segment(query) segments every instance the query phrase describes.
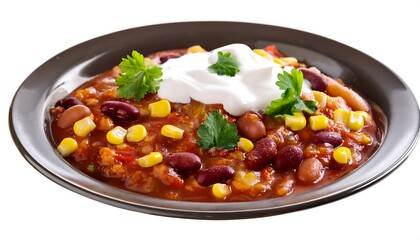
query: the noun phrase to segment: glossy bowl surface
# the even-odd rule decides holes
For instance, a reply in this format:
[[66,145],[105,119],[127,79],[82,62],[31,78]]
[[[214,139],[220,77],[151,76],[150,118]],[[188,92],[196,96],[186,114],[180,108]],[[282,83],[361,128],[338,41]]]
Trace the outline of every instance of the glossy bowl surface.
[[[279,214],[303,209],[327,203],[345,197],[369,186],[387,176],[406,159],[416,144],[419,134],[419,107],[413,94],[402,79],[384,65],[364,53],[335,41],[324,37],[301,31],[276,26],[237,22],[219,22],[181,22],[147,26],[120,31],[96,38],[79,44],[56,55],[36,69],[22,84],[15,95],[10,108],[9,117],[10,131],[17,147],[28,162],[46,177],[68,189],[101,202],[128,209],[153,214],[177,217],[208,219],[228,219],[258,217]],[[86,80],[117,65],[123,57],[135,50],[145,54],[168,49],[184,48],[198,44],[209,50],[235,42],[243,43],[253,48],[261,48],[269,44],[276,44],[286,55],[296,57],[311,66],[315,66],[328,75],[340,78],[379,106],[386,117],[382,120],[385,130],[383,142],[379,149],[364,165],[345,177],[333,183],[302,194],[262,201],[231,203],[203,203],[163,200],[119,189],[105,184],[87,176],[75,169],[58,155],[53,145],[49,127],[49,109],[56,101],[69,93]]]

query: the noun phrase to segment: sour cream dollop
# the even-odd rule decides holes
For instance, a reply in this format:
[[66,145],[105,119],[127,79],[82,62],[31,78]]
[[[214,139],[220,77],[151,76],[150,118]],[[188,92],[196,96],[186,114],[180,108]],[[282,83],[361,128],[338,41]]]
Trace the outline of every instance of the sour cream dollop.
[[[275,85],[278,73],[283,73],[283,69],[278,64],[255,53],[246,45],[237,43],[224,46],[209,52],[187,54],[179,58],[169,60],[161,65],[163,74],[162,79],[163,79],[158,92],[158,96],[171,102],[184,103],[189,103],[192,99],[207,104],[222,104],[224,109],[231,115],[238,116],[250,110],[255,111],[263,110],[270,105],[271,101],[280,97],[283,91]],[[240,71],[234,77],[226,76],[221,76],[208,71],[208,67],[218,61],[218,52],[229,53],[237,59]],[[302,89],[310,89],[306,80]],[[287,72],[292,68],[286,68]]]

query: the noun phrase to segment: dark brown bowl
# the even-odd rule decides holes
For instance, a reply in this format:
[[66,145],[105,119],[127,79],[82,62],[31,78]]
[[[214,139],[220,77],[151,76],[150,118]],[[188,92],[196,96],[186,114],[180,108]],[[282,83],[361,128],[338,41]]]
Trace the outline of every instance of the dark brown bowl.
[[[419,134],[419,109],[416,99],[403,80],[381,63],[363,53],[352,48],[327,38],[296,30],[275,26],[235,22],[182,22],[148,26],[125,30],[100,37],[87,41],[62,52],[50,59],[33,72],[22,84],[16,93],[10,107],[9,118],[10,131],[17,147],[31,165],[51,180],[73,191],[104,203],[136,211],[160,215],[191,218],[212,219],[225,219],[258,217],[285,213],[324,204],[345,197],[369,186],[387,176],[406,159],[416,144]],[[69,93],[90,77],[110,69],[134,49],[145,54],[167,49],[184,48],[197,44],[209,49],[236,42],[244,43],[253,48],[260,48],[270,44],[276,44],[285,54],[295,57],[321,69],[326,74],[340,78],[378,105],[386,117],[383,122],[385,130],[383,142],[379,149],[364,165],[345,177],[331,184],[301,194],[268,200],[233,203],[198,203],[159,199],[119,189],[100,182],[76,170],[58,155],[53,146],[49,125],[49,109],[56,101]],[[28,114],[32,119],[28,121]]]

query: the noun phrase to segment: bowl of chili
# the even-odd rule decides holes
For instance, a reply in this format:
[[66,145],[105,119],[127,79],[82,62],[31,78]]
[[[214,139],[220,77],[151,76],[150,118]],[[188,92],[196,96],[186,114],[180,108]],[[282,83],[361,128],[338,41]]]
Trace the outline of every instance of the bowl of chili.
[[[161,215],[178,217],[216,219],[259,217],[289,212],[324,204],[351,195],[382,179],[398,167],[407,158],[417,141],[419,133],[419,107],[411,91],[399,77],[384,65],[360,51],[327,38],[288,28],[258,24],[234,22],[182,22],[139,27],[109,34],[82,43],[58,54],[36,69],[22,84],[16,93],[10,108],[9,121],[11,134],[20,152],[33,167],[55,182],[73,191],[101,202],[132,210]],[[220,104],[204,105],[197,101],[186,104],[169,103],[173,114],[166,115],[164,120],[151,116],[151,105],[160,101],[159,95],[149,94],[140,101],[122,100],[110,90],[108,84],[114,85],[123,68],[115,68],[121,59],[135,49],[147,56],[158,65],[169,59],[187,54],[189,47],[199,44],[205,49],[212,50],[232,43],[242,43],[256,50],[264,50],[271,58],[294,57],[300,65],[293,66],[310,79],[309,67],[316,67],[324,74],[340,80],[368,101],[375,124],[369,130],[366,126],[369,144],[367,156],[361,151],[362,161],[358,165],[345,167],[335,162],[334,153],[346,140],[363,141],[363,135],[338,130],[345,139],[336,144],[333,136],[315,137],[318,132],[307,125],[306,130],[294,130],[284,127],[285,118],[261,117],[261,113],[249,112],[236,117],[226,113]],[[141,123],[146,126],[148,134],[140,143],[118,143],[108,139],[105,134],[87,139],[83,134],[77,135],[77,145],[98,150],[92,155],[86,150],[71,158],[56,148],[73,127],[66,123],[70,117],[60,121],[61,115],[77,116],[77,113],[94,121],[99,131],[106,133],[118,126],[126,130]],[[227,124],[237,124],[240,136],[252,142],[254,149],[247,151],[238,146],[221,148],[215,147],[204,148],[206,138],[197,133],[199,126],[224,117]],[[269,154],[274,141],[275,151],[270,158],[282,153],[280,158],[262,166],[249,156]],[[251,134],[246,128],[255,116],[265,124],[266,134]],[[79,111],[66,114],[66,102],[81,101],[90,108],[77,107]],[[190,126],[183,137],[190,140],[179,142],[173,137],[181,123],[185,130]],[[149,154],[159,152],[164,160],[149,168]],[[290,159],[299,154],[303,155],[295,167],[282,168],[295,163],[284,163],[285,159]],[[216,181],[208,180],[209,173],[221,172],[222,177]],[[169,140],[160,135],[164,125],[169,125]],[[114,107],[126,110],[124,115],[116,120]],[[334,109],[326,109],[322,114],[334,119]],[[126,114],[139,116],[139,122],[125,119]],[[352,114],[362,110],[351,106],[345,114]],[[180,158],[186,159],[187,167],[178,162]],[[32,121],[25,121],[27,114],[33,115]],[[283,54],[278,57],[271,46]],[[85,97],[99,93],[101,97]],[[319,139],[330,138],[327,144]],[[395,141],[399,141],[399,148],[394,147]],[[318,100],[310,97],[302,100]],[[311,116],[305,114],[308,123]],[[203,110],[202,115],[193,115]],[[158,180],[158,185],[149,184]],[[337,99],[333,104],[341,105]],[[367,127],[369,119],[364,118]],[[255,183],[250,188],[248,182]],[[229,194],[224,191],[227,186]]]

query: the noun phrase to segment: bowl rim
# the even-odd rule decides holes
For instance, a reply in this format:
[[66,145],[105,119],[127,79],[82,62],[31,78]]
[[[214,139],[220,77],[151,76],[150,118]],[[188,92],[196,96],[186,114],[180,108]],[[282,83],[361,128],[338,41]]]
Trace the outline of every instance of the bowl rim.
[[[400,77],[381,63],[369,56],[353,48],[325,37],[299,30],[271,25],[241,22],[211,21],[198,21],[156,24],[138,27],[115,32],[85,41],[59,53],[38,67],[25,79],[16,92],[10,105],[9,114],[9,129],[16,146],[25,159],[37,170],[51,180],[68,189],[85,196],[107,204],[131,210],[152,214],[177,217],[204,219],[232,219],[268,216],[300,210],[328,203],[350,195],[374,184],[388,175],[405,161],[414,148],[418,140],[420,127],[419,107],[413,93]],[[366,66],[361,66],[356,61],[361,61],[381,73],[385,86],[375,85],[376,90],[387,94],[380,94],[379,100],[389,100],[381,106],[387,116],[386,131],[382,144],[373,156],[362,166],[350,174],[331,184],[300,194],[282,198],[247,202],[221,203],[211,203],[176,201],[155,198],[112,187],[89,177],[76,170],[58,155],[51,145],[51,140],[48,134],[48,110],[53,98],[63,94],[62,89],[69,91],[77,86],[76,82],[84,81],[94,65],[102,61],[106,63],[113,54],[110,50],[116,42],[122,42],[128,46],[134,46],[131,40],[123,40],[122,36],[136,37],[144,42],[144,48],[152,45],[147,38],[139,36],[146,32],[151,39],[163,36],[170,36],[175,39],[180,39],[174,34],[181,32],[195,39],[200,38],[192,33],[200,33],[208,37],[221,29],[233,28],[239,36],[245,35],[252,39],[296,46],[330,57],[357,73],[358,79],[368,79],[370,73],[365,70]],[[355,88],[376,83],[357,80],[354,83]],[[35,121],[24,121],[27,114],[33,114]],[[129,47],[119,47],[118,52],[130,51]],[[350,54],[355,62],[345,60],[346,54]],[[77,77],[77,81],[68,81],[68,76]],[[400,103],[399,106],[390,104],[396,100]],[[252,29],[256,32],[255,36],[248,32]],[[280,39],[277,35],[288,35]],[[176,48],[169,44],[167,49]],[[396,140],[400,147],[395,149]],[[403,126],[413,126],[409,130]],[[265,31],[270,33],[263,37]]]

